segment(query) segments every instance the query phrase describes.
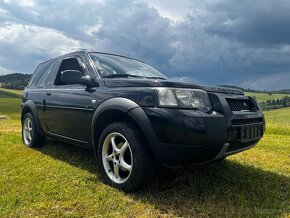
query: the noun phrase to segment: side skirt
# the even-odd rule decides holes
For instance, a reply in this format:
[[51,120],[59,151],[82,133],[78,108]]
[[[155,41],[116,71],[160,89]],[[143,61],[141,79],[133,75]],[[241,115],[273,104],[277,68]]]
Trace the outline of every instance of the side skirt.
[[55,138],[58,140],[62,141],[66,143],[74,145],[80,147],[90,150],[93,150],[93,146],[87,142],[80,140],[64,136],[56,134],[49,132],[49,135],[48,136]]

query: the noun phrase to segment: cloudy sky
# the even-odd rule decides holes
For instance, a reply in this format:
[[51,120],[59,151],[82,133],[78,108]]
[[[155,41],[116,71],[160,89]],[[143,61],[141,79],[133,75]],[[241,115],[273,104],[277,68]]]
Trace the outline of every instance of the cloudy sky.
[[231,0],[134,0],[64,0],[60,1],[46,0],[0,0],[0,74],[4,74],[16,72],[31,73],[40,61],[80,48],[88,48],[98,51],[118,53],[141,59],[152,65],[171,78],[207,84],[229,84],[258,89],[275,89],[290,88],[290,0],[245,0],[241,1]]

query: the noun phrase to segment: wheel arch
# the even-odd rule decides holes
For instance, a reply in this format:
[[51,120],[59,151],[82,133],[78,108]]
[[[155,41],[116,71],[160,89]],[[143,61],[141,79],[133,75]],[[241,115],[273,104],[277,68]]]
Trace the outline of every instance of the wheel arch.
[[136,103],[131,100],[124,98],[112,98],[107,100],[100,105],[95,112],[93,116],[91,127],[91,132],[92,144],[97,157],[97,150],[99,139],[104,129],[110,124],[114,122],[122,121],[127,120],[132,122],[137,125],[147,141],[152,151],[153,151],[155,142],[154,141],[156,137],[155,133],[151,132],[153,129],[147,116],[141,107]]
[[23,122],[23,119],[26,114],[30,112],[32,114],[36,124],[37,129],[40,134],[45,135],[45,134],[41,126],[39,118],[37,113],[36,106],[34,102],[30,100],[26,101],[23,105],[22,103],[21,118],[21,122]]

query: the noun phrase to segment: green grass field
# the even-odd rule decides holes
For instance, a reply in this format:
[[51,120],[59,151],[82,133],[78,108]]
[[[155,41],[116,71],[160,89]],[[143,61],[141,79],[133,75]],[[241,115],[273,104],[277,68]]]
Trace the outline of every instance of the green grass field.
[[22,91],[15,90],[11,90],[0,88],[0,115],[6,115],[10,118],[12,118],[16,119],[20,117],[21,97],[21,95]]
[[49,139],[45,147],[37,149],[28,149],[22,145],[19,116],[20,106],[20,98],[0,91],[0,115],[8,115],[10,119],[0,121],[0,217],[140,217],[210,217],[214,216],[223,217],[285,217],[290,216],[290,108],[266,112],[267,131],[261,142],[254,149],[232,156],[221,162],[208,164],[201,167],[194,167],[190,166],[180,169],[173,170],[158,168],[152,184],[141,191],[131,194],[127,194],[103,184],[94,155],[89,151]]
[[272,100],[281,99],[287,95],[288,94],[271,94],[271,95],[264,93],[258,93],[250,92],[246,92],[244,93],[248,96],[251,96],[256,98],[258,102],[264,102],[268,100]]
[[4,93],[10,94],[8,95],[15,94],[17,96],[21,96],[23,92],[23,90],[17,90],[2,88],[0,88],[0,94],[4,94],[2,93],[6,94]]

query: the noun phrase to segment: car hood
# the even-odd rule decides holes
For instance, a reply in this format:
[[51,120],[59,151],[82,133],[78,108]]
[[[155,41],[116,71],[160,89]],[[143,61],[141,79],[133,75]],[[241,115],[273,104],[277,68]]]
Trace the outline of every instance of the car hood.
[[180,88],[184,88],[201,89],[208,92],[226,93],[231,94],[235,94],[242,95],[244,94],[241,90],[237,89],[221,87],[213,86],[198,85],[196,84],[184,82],[178,82],[170,80],[163,80],[143,79],[120,78],[116,79],[105,79],[104,81],[106,86],[109,87],[165,87]]

